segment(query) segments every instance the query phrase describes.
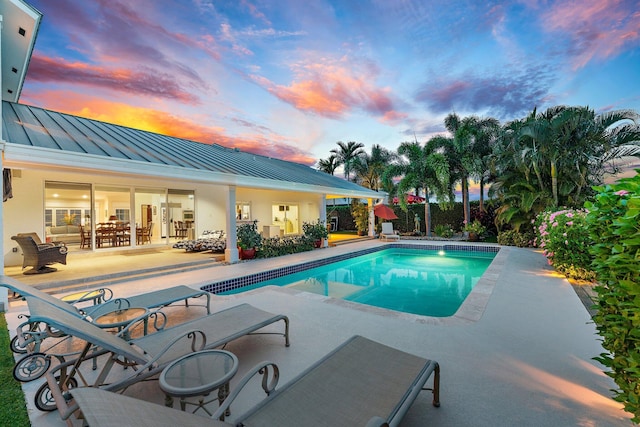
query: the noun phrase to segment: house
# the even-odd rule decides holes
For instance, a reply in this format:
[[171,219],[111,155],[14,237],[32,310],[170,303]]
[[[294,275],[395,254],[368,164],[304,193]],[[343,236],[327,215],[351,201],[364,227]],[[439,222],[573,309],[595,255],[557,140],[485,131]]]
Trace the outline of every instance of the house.
[[[0,208],[2,227],[0,242],[4,265],[19,265],[22,257],[10,237],[19,232],[35,232],[44,239],[67,241],[71,250],[102,251],[133,249],[142,245],[169,245],[173,239],[200,235],[206,230],[226,230],[227,248],[236,248],[236,224],[257,219],[260,231],[271,234],[299,234],[304,222],[326,217],[326,200],[339,197],[368,199],[370,204],[385,195],[300,164],[248,153],[214,144],[210,145],[56,112],[19,103],[19,97],[42,15],[22,0],[0,0],[2,22],[0,67],[2,74],[2,139],[0,143],[5,201]],[[127,223],[127,241],[103,241],[98,232],[98,224]],[[227,249],[225,256],[230,263],[238,260],[237,251]],[[88,240],[83,242],[81,228]]]

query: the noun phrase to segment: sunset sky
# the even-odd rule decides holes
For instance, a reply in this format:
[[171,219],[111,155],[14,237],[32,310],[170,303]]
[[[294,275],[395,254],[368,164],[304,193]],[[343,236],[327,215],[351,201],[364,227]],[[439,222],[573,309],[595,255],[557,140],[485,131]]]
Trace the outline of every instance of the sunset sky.
[[327,158],[338,141],[364,142],[367,152],[374,143],[390,149],[416,137],[421,142],[444,130],[443,119],[448,113],[496,117],[504,122],[553,105],[587,105],[598,112],[629,108],[640,111],[640,8],[638,1],[592,0],[525,0],[482,2],[474,0],[229,0],[26,0],[44,14],[20,102],[39,107],[204,142],[236,147],[252,152],[312,165],[320,158]]

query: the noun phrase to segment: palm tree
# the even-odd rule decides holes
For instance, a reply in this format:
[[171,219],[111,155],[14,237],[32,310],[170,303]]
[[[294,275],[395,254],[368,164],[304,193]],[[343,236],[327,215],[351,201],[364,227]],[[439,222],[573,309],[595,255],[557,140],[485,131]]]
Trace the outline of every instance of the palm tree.
[[337,149],[332,149],[331,151],[337,158],[339,164],[343,165],[345,179],[350,180],[350,174],[357,158],[366,152],[363,150],[364,144],[351,141],[345,144],[344,142],[340,141],[336,144],[340,147]]
[[375,143],[372,147],[370,156],[367,152],[357,157],[353,165],[353,169],[355,173],[356,182],[363,186],[371,189],[377,191],[384,187],[382,180],[382,176],[385,169],[394,159],[396,155],[388,150]]
[[494,118],[482,118],[474,121],[470,123],[471,133],[475,140],[472,146],[472,166],[471,175],[479,182],[479,209],[485,212],[484,203],[484,191],[485,185],[491,178],[490,173],[493,149],[500,132],[500,124],[498,120]]
[[397,193],[399,197],[401,208],[406,212],[408,208],[406,199],[400,196],[412,189],[417,191],[421,188],[425,190],[425,218],[426,236],[431,237],[430,194],[435,193],[438,200],[450,200],[449,165],[445,156],[437,151],[440,142],[436,136],[422,147],[418,142],[402,142],[397,151],[399,156],[397,160],[388,167],[383,174],[383,180],[387,181],[395,177],[402,177],[397,186]]
[[328,174],[333,175],[335,171],[339,165],[337,157],[335,154],[331,154],[327,159],[318,159],[318,170],[319,170]]
[[508,223],[517,228],[530,221],[539,212],[550,206],[580,207],[592,192],[591,187],[602,184],[602,178],[610,161],[625,155],[638,155],[640,151],[640,121],[637,113],[626,110],[610,112],[597,115],[587,107],[574,107],[556,106],[537,114],[535,109],[527,118],[514,121],[504,126],[493,153],[495,182],[490,191],[499,196],[502,202],[496,218],[500,223]]

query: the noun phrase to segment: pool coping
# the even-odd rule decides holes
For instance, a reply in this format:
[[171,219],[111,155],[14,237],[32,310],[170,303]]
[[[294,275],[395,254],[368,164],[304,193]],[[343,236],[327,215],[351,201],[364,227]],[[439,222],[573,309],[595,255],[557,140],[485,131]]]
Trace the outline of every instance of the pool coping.
[[[294,273],[358,256],[367,254],[390,248],[400,248],[438,250],[450,250],[495,252],[496,256],[453,316],[444,317],[436,317],[412,314],[386,309],[298,290],[272,285],[232,295],[216,295],[217,298],[232,299],[238,298],[243,295],[250,295],[275,291],[302,298],[311,299],[351,309],[404,320],[416,323],[435,325],[460,325],[474,323],[481,319],[499,277],[505,265],[510,248],[498,245],[452,243],[427,243],[419,242],[396,242],[316,260],[303,262],[293,265],[269,270],[224,280],[199,287],[209,292],[234,289],[261,281]],[[224,288],[221,290],[215,289],[216,285]]]

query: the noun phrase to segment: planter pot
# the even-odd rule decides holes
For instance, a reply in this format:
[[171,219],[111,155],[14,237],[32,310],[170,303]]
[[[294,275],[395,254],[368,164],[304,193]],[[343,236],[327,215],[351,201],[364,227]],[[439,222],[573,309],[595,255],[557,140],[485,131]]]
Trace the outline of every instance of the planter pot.
[[322,246],[322,244],[323,240],[321,239],[319,239],[314,241],[314,247],[317,248],[321,248]]
[[479,235],[476,233],[469,232],[468,236],[468,240],[474,242],[479,241]]
[[362,231],[358,230],[357,235],[359,236],[363,236],[365,235],[365,231]]
[[243,260],[255,259],[256,250],[255,248],[251,248],[249,249],[240,249],[240,258]]

